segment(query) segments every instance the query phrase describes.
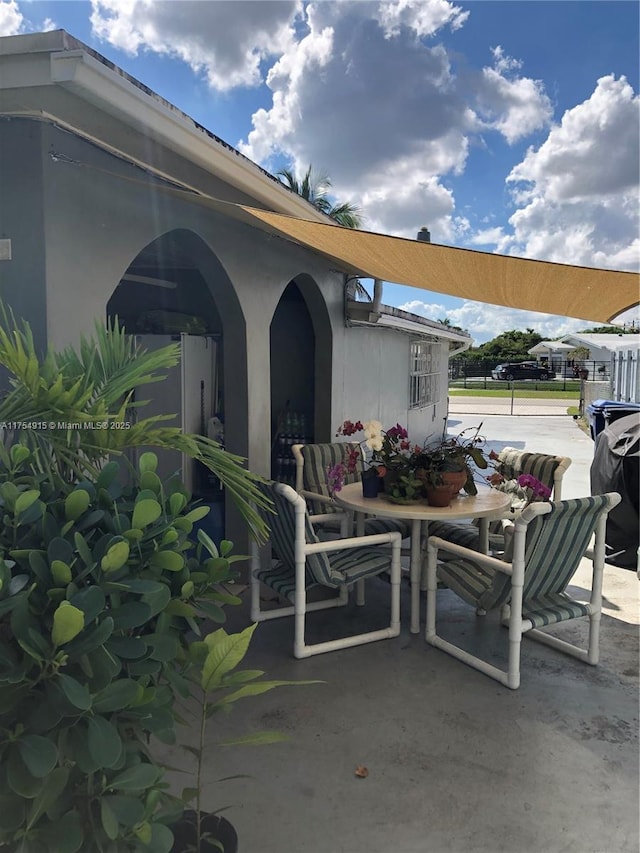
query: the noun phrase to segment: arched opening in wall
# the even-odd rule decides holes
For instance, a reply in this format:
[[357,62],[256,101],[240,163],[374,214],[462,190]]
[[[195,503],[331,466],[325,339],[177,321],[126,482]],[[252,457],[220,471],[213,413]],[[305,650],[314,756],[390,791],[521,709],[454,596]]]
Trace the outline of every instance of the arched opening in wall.
[[[194,232],[182,229],[166,233],[144,247],[129,264],[107,304],[107,317],[116,317],[146,350],[154,350],[173,343],[180,347],[180,363],[171,370],[164,381],[139,388],[138,398],[149,401],[139,412],[139,418],[160,414],[176,416],[164,425],[180,427],[184,432],[202,434],[225,443],[225,422],[246,423],[246,338],[243,318],[233,286],[225,270],[207,244]],[[224,496],[217,481],[205,468],[175,452],[155,451],[159,459],[159,474],[163,479],[178,470],[191,493],[213,505],[207,531],[218,542],[224,534]],[[233,451],[246,456],[247,434],[235,428]],[[225,364],[230,357],[234,365],[233,382],[225,381]],[[144,449],[138,449],[131,460],[135,462]]]
[[331,440],[331,328],[324,299],[316,284],[310,276],[303,274],[289,282],[274,313],[270,328],[271,426],[273,452],[272,457],[272,478],[293,484],[295,478],[295,467],[290,448],[292,444]]

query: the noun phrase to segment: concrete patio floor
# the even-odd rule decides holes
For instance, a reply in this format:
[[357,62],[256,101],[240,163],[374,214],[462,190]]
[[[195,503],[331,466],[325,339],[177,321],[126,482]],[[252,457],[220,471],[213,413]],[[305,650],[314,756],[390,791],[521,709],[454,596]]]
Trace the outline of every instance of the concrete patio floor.
[[[238,830],[240,853],[543,853],[638,853],[638,578],[633,571],[606,566],[600,664],[594,668],[530,640],[522,642],[522,687],[514,692],[426,644],[423,636],[408,633],[409,589],[402,583],[403,630],[399,638],[297,661],[292,656],[292,621],[287,619],[259,625],[246,664],[276,679],[322,679],[324,684],[283,688],[239,703],[232,715],[211,719],[211,741],[272,728],[290,736],[287,742],[263,746],[212,749],[207,768],[206,805],[213,809],[230,806],[225,813]],[[514,418],[469,414],[450,417],[450,433],[484,420],[483,431],[495,449],[505,445],[571,456],[574,461],[564,479],[564,497],[588,495],[593,443],[568,416]],[[506,633],[491,616],[480,620],[447,589],[439,594],[439,626],[461,642],[467,642],[499,661],[505,659]],[[389,587],[382,581],[369,584],[366,605],[310,615],[309,637],[322,640],[337,632],[379,626],[386,618]],[[247,599],[242,607],[228,609],[228,630],[238,630],[249,623]],[[586,595],[590,576],[584,563],[572,582],[573,593]],[[555,629],[575,641],[586,635],[586,620]],[[366,779],[354,775],[360,764],[369,770]],[[248,778],[215,781],[236,774],[248,774]]]

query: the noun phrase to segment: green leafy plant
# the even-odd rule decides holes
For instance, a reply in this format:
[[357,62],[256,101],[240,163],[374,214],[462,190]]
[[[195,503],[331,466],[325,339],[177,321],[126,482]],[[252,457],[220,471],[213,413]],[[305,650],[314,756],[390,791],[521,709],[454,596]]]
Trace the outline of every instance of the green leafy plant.
[[434,443],[429,443],[416,451],[412,459],[412,468],[420,472],[420,476],[433,486],[442,485],[443,481],[442,473],[461,472],[466,473],[466,480],[463,486],[468,495],[477,495],[477,487],[474,480],[472,462],[478,469],[488,469],[489,462],[484,450],[485,440],[480,434],[481,424],[477,427],[465,429],[459,434]]
[[190,644],[182,676],[183,682],[174,684],[182,700],[182,714],[185,719],[194,719],[197,736],[197,746],[188,745],[188,752],[195,757],[194,785],[183,790],[183,801],[188,802],[195,800],[194,844],[187,847],[188,851],[223,850],[222,845],[213,837],[204,832],[202,822],[203,812],[202,801],[203,769],[208,749],[212,746],[223,746],[273,743],[287,738],[280,733],[272,731],[255,732],[237,739],[212,742],[207,731],[207,724],[212,716],[230,711],[238,700],[263,694],[277,687],[319,683],[315,681],[260,680],[265,673],[260,670],[237,669],[247,653],[256,625],[254,623],[239,633],[229,634],[221,628]]
[[388,496],[392,502],[404,503],[408,503],[419,500],[423,494],[423,481],[416,477],[414,472],[410,471],[405,474],[399,474],[391,486]]
[[16,443],[8,451],[0,446],[0,713],[0,842],[21,853],[73,853],[89,849],[111,853],[127,851],[169,851],[174,840],[168,825],[180,814],[182,806],[168,795],[162,766],[155,762],[147,744],[152,736],[162,742],[175,743],[173,685],[179,677],[175,665],[187,657],[186,633],[200,635],[202,620],[224,621],[224,605],[240,601],[224,590],[224,584],[235,578],[230,554],[222,557],[203,530],[192,540],[193,525],[207,513],[207,507],[194,508],[178,478],[162,483],[155,472],[155,454],[143,454],[133,484],[121,486],[118,463],[108,463],[94,481],[83,478],[63,493],[40,468],[37,450]]

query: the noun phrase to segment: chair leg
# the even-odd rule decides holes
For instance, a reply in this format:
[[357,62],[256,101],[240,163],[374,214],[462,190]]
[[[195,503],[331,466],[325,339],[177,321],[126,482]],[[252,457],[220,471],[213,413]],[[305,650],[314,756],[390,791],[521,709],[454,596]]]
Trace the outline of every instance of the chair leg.
[[[400,542],[392,544],[392,558],[390,578],[391,582],[391,594],[390,607],[391,613],[389,627],[366,633],[310,645],[304,643],[304,628],[305,612],[299,613],[297,609],[295,615],[295,631],[294,654],[295,658],[304,658],[323,653],[342,649],[399,636],[401,628],[400,621],[400,590],[401,576],[400,553]],[[296,609],[302,601],[302,597],[296,597]],[[307,610],[311,609],[314,605],[307,605]],[[346,595],[347,590],[343,588]]]
[[431,645],[449,654],[464,663],[485,674],[511,689],[517,689],[520,683],[519,668],[521,626],[519,620],[511,620],[515,623],[509,626],[510,633],[509,640],[509,664],[506,672],[488,663],[438,636],[436,628],[437,565],[437,549],[429,544],[427,548],[427,594],[425,639]]

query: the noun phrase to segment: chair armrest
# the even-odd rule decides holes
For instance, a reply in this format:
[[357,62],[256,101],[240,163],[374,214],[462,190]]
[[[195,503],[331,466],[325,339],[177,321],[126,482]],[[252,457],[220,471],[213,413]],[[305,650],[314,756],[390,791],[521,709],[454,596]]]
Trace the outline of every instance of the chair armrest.
[[320,523],[326,521],[341,521],[348,517],[348,512],[337,512],[308,515],[310,521],[313,526],[316,522]]
[[504,573],[510,575],[512,574],[512,564],[499,559],[448,541],[436,536],[429,536],[427,542],[427,546],[436,550],[436,551],[443,550],[451,554],[468,559],[485,566]]
[[402,538],[399,531],[385,533],[364,535],[365,536],[325,541],[316,543],[306,543],[303,550],[308,554],[345,549],[361,547],[368,545],[387,544],[393,544],[397,542],[399,548]]
[[329,505],[336,506],[336,505],[332,498],[328,496],[322,494],[309,491],[305,490],[300,490],[298,493],[306,500]]

